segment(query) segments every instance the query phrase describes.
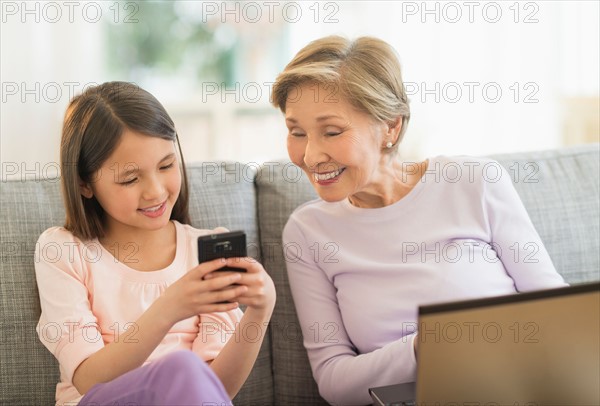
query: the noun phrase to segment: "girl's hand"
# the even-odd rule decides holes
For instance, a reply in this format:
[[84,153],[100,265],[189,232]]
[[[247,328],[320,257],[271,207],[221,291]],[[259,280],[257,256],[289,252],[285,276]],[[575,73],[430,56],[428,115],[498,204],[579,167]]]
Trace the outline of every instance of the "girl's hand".
[[[170,286],[166,290],[163,294],[155,303],[161,307],[161,312],[173,325],[179,321],[202,313],[221,312],[229,311],[238,307],[237,298],[247,292],[248,287],[244,285],[235,285],[240,283],[241,276],[239,272],[212,272],[226,265],[224,259],[217,259],[199,265],[191,270]],[[213,273],[213,277],[207,280],[204,276]]]
[[270,317],[274,307],[276,298],[274,283],[261,264],[251,257],[245,257],[243,258],[230,258],[225,260],[225,264],[230,267],[243,268],[247,272],[216,272],[210,273],[205,276],[206,280],[214,280],[222,276],[222,274],[229,276],[236,274],[240,275],[240,279],[236,283],[248,289],[241,293],[233,299],[242,304],[247,305],[249,309],[253,309],[268,317]]

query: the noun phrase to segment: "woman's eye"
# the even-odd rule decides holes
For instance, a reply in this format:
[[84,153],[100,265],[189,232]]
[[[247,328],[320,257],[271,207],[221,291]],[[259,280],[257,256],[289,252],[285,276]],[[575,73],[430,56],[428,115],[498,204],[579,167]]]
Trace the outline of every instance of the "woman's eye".
[[170,163],[172,164],[169,164],[160,168],[162,170],[164,170],[169,169],[173,167],[174,163]]
[[341,132],[326,132],[325,135],[328,136],[336,136],[341,134]]
[[301,137],[305,135],[304,133],[296,132],[290,132],[290,135],[294,137]]

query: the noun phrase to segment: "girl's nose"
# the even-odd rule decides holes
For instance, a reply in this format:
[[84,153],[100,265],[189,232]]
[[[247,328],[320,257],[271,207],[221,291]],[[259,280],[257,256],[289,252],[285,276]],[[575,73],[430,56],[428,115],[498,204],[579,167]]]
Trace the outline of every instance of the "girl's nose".
[[162,183],[159,177],[155,176],[149,179],[148,179],[145,185],[143,192],[143,199],[147,201],[152,201],[162,199],[164,196],[164,192],[165,188]]

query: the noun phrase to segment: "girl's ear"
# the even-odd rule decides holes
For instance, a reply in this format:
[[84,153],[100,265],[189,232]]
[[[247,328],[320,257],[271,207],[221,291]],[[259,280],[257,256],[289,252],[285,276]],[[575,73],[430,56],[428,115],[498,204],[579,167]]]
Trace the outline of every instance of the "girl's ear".
[[93,191],[89,185],[80,180],[79,182],[80,190],[81,195],[89,199],[93,197]]

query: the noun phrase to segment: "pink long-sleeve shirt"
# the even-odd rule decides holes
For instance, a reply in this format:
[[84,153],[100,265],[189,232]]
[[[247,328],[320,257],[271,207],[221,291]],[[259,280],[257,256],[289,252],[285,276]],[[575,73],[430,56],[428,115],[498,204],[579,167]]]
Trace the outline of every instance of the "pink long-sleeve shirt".
[[368,209],[354,207],[346,200],[330,203],[318,199],[302,205],[292,214],[282,234],[290,284],[312,370],[322,396],[331,403],[341,405],[369,404],[368,388],[415,380],[416,360],[413,345],[419,305],[499,295],[565,285],[536,232],[506,170],[496,161],[465,157],[440,157],[430,158],[426,174],[410,192],[396,203],[382,208]]
[[[120,262],[96,240],[83,242],[61,227],[50,228],[41,235],[36,245],[35,268],[42,312],[37,328],[40,340],[60,362],[60,382],[57,386],[56,399],[58,405],[78,403],[82,396],[72,384],[73,372],[87,358],[107,344],[123,338],[119,336],[136,321],[169,286],[198,264],[197,243],[198,236],[223,230],[200,230],[175,222],[177,245],[176,254],[172,263],[164,269],[151,272],[137,271]],[[213,360],[233,333],[242,316],[241,310],[237,309],[229,312],[198,315],[176,323],[149,357],[145,364],[174,351],[184,349],[191,350],[204,360]],[[135,260],[133,245],[130,259]]]

